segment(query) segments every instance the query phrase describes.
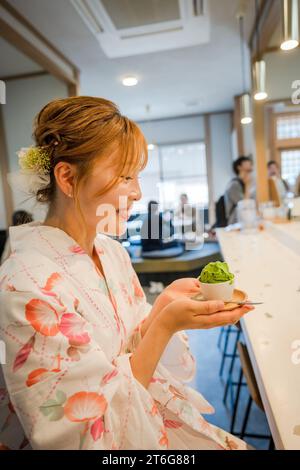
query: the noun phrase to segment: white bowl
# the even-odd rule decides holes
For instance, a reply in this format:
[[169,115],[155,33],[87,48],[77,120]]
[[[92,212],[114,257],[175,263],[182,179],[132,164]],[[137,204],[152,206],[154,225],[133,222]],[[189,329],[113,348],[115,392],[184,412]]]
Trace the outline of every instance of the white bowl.
[[233,281],[229,281],[218,283],[204,283],[200,281],[201,287],[201,292],[206,300],[221,300],[225,302],[231,301],[234,289],[234,279]]

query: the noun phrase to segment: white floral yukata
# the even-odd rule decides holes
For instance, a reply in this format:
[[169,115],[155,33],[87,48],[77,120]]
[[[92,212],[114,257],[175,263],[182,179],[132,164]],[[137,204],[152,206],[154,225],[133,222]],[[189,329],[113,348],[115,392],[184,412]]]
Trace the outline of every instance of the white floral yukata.
[[0,449],[98,449],[102,450],[123,449],[245,449],[245,443],[205,421],[202,415],[214,411],[208,402],[197,392],[183,384],[192,379],[195,373],[195,361],[189,350],[185,333],[177,333],[169,343],[146,390],[132,374],[129,358],[141,339],[140,328],[151,307],[147,302],[127,253],[119,243],[101,235],[96,236],[95,246],[103,267],[105,279],[92,260],[73,239],[60,229],[34,222],[10,229],[11,256],[0,268],[0,337],[6,347],[6,364],[2,366],[4,378],[0,375]]

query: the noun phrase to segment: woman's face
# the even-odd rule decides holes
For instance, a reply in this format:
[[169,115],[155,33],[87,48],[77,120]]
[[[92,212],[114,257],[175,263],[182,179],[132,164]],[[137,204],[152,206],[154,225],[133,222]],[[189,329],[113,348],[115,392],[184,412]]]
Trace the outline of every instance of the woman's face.
[[103,233],[107,235],[121,236],[126,231],[127,223],[133,203],[141,198],[141,192],[138,179],[138,173],[125,174],[120,177],[118,183],[106,192],[104,194],[98,195],[104,187],[108,185],[115,177],[117,173],[117,169],[116,158],[113,158],[96,161],[94,165],[91,173],[81,187],[78,195],[80,206],[84,216],[87,226],[89,232]]

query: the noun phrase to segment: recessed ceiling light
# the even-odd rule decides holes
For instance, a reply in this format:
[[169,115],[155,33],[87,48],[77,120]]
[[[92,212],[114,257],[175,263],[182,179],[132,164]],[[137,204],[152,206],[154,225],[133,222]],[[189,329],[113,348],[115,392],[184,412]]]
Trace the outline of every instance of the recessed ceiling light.
[[128,76],[122,79],[122,83],[123,85],[128,87],[137,85],[138,81],[137,77],[133,76]]
[[149,144],[148,145],[148,149],[149,151],[153,151],[155,148],[155,144],[151,143]]

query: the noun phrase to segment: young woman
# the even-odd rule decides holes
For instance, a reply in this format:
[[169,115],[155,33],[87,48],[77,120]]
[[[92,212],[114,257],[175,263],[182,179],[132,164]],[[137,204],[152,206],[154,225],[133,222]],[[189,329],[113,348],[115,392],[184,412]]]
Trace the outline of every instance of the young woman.
[[44,223],[34,222],[10,229],[11,255],[0,270],[1,296],[0,335],[6,350],[6,362],[2,367],[7,389],[1,384],[0,442],[3,448],[64,449],[245,449],[243,442],[205,421],[201,414],[210,413],[214,410],[201,395],[183,383],[193,378],[195,365],[183,330],[209,328],[234,323],[252,308],[247,306],[229,313],[222,311],[224,303],[216,301],[198,303],[190,299],[200,288],[196,279],[182,279],[168,286],[152,307],[148,304],[126,252],[119,243],[106,236],[123,234],[132,204],[141,197],[138,175],[147,162],[147,147],[144,137],[137,125],[122,115],[114,104],[104,99],[89,97],[77,97],[53,101],[43,108],[36,119],[34,135],[37,146],[20,153],[22,170],[38,200],[50,206]]

